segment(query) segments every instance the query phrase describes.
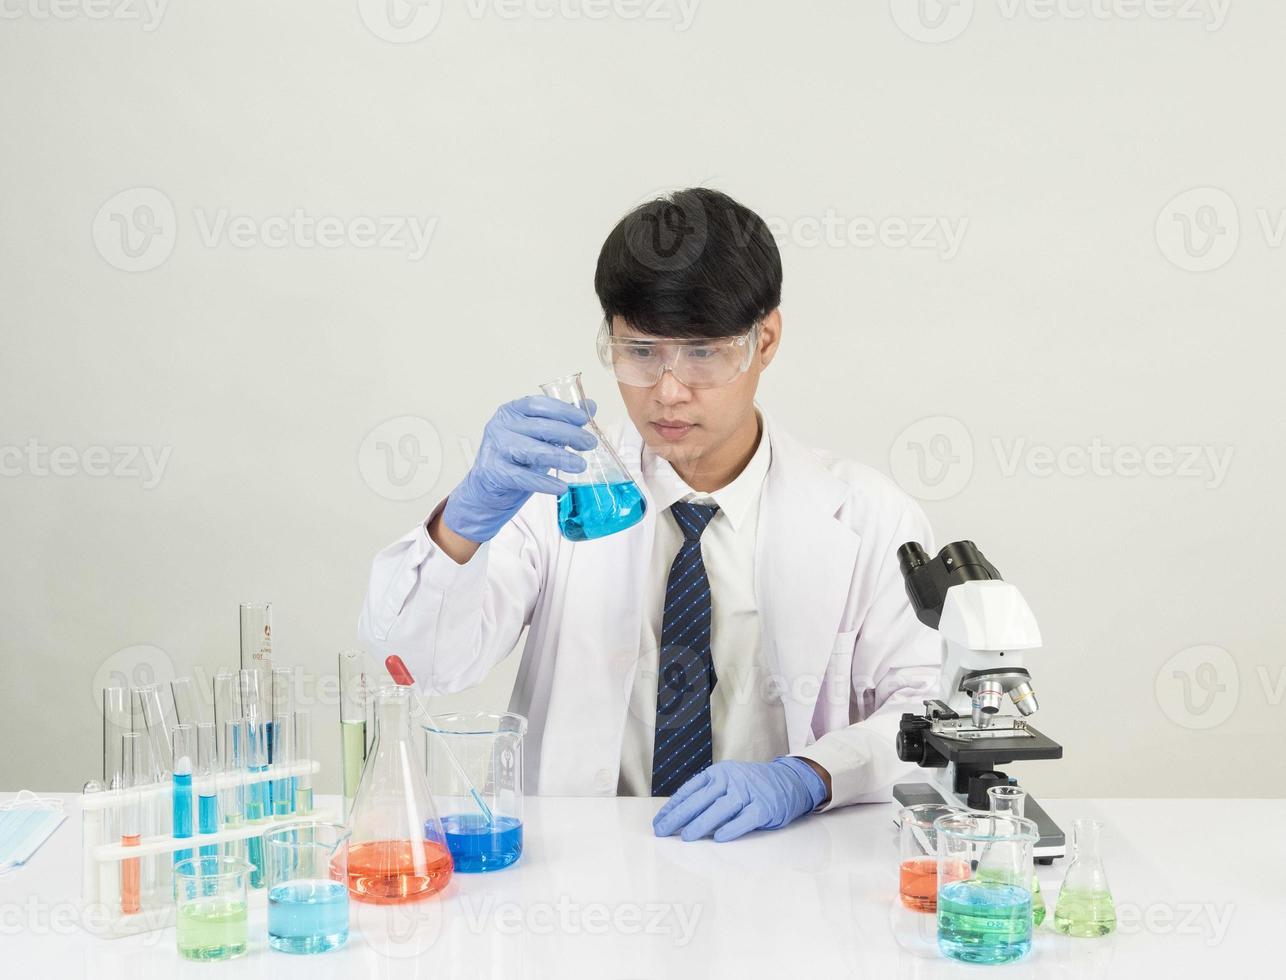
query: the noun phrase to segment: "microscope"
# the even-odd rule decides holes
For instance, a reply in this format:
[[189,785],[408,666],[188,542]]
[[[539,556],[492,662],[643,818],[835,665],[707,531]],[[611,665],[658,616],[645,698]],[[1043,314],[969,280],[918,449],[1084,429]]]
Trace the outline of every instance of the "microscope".
[[[988,811],[988,788],[1013,781],[996,767],[1019,760],[1062,758],[1062,747],[1026,722],[1039,705],[1021,652],[1041,647],[1040,633],[1033,613],[1017,587],[1005,581],[972,541],[965,540],[946,545],[933,559],[917,541],[900,546],[898,556],[907,592],[919,620],[942,636],[943,656],[940,691],[946,700],[926,700],[924,715],[903,714],[897,738],[897,756],[931,771],[930,782],[896,784],[892,795],[901,804],[941,803]],[[1036,860],[1046,865],[1065,854],[1065,835],[1030,794],[1026,799],[1025,816],[1037,824],[1040,837],[1033,850]],[[1018,715],[1000,713],[1004,700],[1012,701]]]

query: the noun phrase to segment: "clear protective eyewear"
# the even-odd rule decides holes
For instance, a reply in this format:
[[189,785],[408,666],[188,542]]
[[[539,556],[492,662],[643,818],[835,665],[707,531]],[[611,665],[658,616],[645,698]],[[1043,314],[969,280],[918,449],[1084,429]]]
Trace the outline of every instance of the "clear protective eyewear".
[[689,388],[710,388],[728,384],[749,368],[756,347],[758,320],[744,334],[724,338],[662,339],[647,337],[614,337],[606,318],[600,328],[597,345],[600,362],[623,384],[640,387],[650,387],[658,383],[667,369],[677,381]]

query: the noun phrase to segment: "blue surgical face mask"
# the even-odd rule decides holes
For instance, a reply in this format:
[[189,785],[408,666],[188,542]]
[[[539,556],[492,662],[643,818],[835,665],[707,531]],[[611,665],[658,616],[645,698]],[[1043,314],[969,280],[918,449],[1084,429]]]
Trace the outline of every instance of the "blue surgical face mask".
[[42,798],[24,789],[12,800],[0,804],[0,875],[25,864],[66,818],[61,800]]

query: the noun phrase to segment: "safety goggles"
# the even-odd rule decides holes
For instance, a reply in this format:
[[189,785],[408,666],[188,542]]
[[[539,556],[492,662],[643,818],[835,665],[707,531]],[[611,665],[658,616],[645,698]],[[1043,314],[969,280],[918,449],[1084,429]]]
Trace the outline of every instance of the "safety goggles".
[[623,384],[640,387],[650,387],[658,383],[667,369],[677,381],[689,388],[710,388],[728,384],[749,368],[756,346],[758,321],[743,335],[712,339],[667,339],[613,336],[608,322],[604,319],[599,332],[597,346],[600,361]]

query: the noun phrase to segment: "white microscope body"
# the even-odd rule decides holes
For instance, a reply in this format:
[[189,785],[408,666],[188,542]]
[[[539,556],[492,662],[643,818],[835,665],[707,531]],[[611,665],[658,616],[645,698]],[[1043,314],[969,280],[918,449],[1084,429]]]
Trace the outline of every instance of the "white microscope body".
[[[1034,615],[1019,589],[1006,581],[971,541],[957,541],[946,546],[932,559],[918,542],[907,542],[897,551],[908,594],[918,619],[941,634],[942,664],[939,689],[943,700],[926,700],[924,715],[903,714],[896,743],[899,758],[930,770],[929,782],[902,783],[894,786],[894,798],[902,804],[941,803],[987,810],[987,789],[1014,781],[996,766],[1017,761],[1062,758],[1062,747],[1025,721],[1039,707],[1023,652],[1039,648],[1043,641]],[[1034,850],[1038,860],[1049,861],[1064,854],[1064,834],[1029,794],[1025,815],[1036,822],[1041,836]],[[1017,713],[1000,713],[1007,699]]]

